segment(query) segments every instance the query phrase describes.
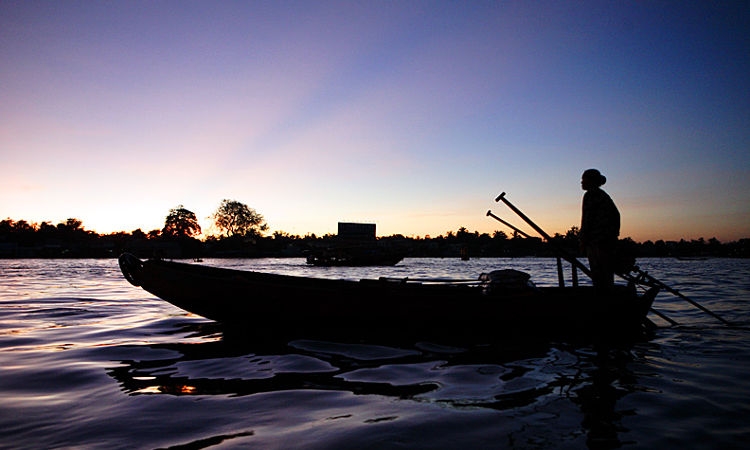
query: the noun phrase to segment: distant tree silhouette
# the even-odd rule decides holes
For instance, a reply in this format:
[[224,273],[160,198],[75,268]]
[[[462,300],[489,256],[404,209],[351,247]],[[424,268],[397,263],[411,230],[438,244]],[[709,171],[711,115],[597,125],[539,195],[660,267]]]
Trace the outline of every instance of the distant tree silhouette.
[[492,236],[492,238],[497,240],[504,241],[508,239],[508,238],[507,234],[503,231],[499,231],[495,230]]
[[64,231],[74,232],[82,228],[82,221],[76,218],[68,218],[64,223],[60,222],[57,226],[58,230]]
[[16,233],[32,233],[36,231],[36,226],[27,222],[26,220],[21,220],[12,224],[13,231]]
[[229,237],[233,236],[258,235],[267,230],[268,226],[265,222],[263,216],[245,204],[235,200],[224,199],[219,207],[212,217],[217,228]]
[[132,231],[131,235],[133,238],[140,239],[147,239],[147,235],[139,228],[137,229]]
[[169,214],[166,218],[165,225],[162,231],[162,236],[179,237],[193,237],[199,235],[201,232],[201,228],[197,220],[195,213],[184,208],[183,204],[170,210]]
[[[8,218],[0,221],[0,258],[25,258],[38,257],[51,258],[108,257],[119,255],[123,251],[131,251],[142,257],[171,255],[169,257],[204,257],[214,255],[223,257],[304,256],[304,250],[313,245],[323,245],[337,238],[331,234],[320,236],[310,232],[301,238],[279,230],[266,237],[259,233],[268,229],[261,215],[240,202],[225,200],[215,217],[226,212],[226,226],[219,226],[229,238],[207,236],[202,242],[195,237],[202,232],[195,215],[181,205],[170,211],[163,230],[155,229],[146,233],[140,229],[103,235],[85,229],[80,219],[70,218],[55,225],[48,221],[38,223]],[[467,248],[472,257],[509,257],[526,256],[551,257],[561,245],[572,254],[578,254],[578,228],[573,226],[565,234],[555,233],[551,245],[538,237],[527,238],[515,232],[497,231],[490,233],[471,232],[465,226],[440,236],[408,237],[398,234],[387,237],[378,237],[379,241],[404,249],[409,257],[458,257],[460,249]],[[637,257],[750,257],[750,238],[724,244],[715,238],[672,241],[657,240],[638,243],[627,236],[619,241],[620,248]],[[169,242],[162,242],[162,236]]]

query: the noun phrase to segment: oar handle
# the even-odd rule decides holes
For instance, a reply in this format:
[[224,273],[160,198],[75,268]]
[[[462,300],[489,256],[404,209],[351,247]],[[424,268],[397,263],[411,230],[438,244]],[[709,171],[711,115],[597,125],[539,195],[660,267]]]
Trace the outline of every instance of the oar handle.
[[501,201],[507,206],[542,236],[545,240],[549,241],[551,240],[550,236],[522,212],[517,208],[509,201],[505,197],[505,192],[503,192],[497,197],[496,197],[495,201]]
[[[548,234],[537,225],[514,205],[505,198],[505,192],[503,192],[496,197],[495,201],[501,201],[537,232],[550,244],[555,248],[560,256],[565,259],[579,269],[588,276],[591,277],[591,271],[574,256],[565,251],[562,247],[557,246]],[[487,215],[491,215],[489,211]]]

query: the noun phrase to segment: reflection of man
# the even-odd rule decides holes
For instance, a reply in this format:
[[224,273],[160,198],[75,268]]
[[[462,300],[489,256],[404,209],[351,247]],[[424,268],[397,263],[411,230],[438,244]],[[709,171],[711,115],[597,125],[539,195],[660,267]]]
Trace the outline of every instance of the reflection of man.
[[594,286],[598,288],[610,288],[614,283],[615,250],[617,245],[620,228],[620,213],[608,194],[600,188],[606,182],[606,178],[597,169],[588,169],[583,173],[581,181],[582,189],[586,191],[583,197],[581,225],[579,235],[581,246],[589,260]]
[[584,373],[583,379],[572,400],[579,405],[583,416],[582,426],[587,430],[587,447],[591,449],[595,448],[610,449],[623,447],[624,443],[620,439],[619,433],[626,430],[622,425],[622,419],[626,416],[617,407],[617,403],[622,397],[634,391],[624,381],[634,379],[633,373],[627,368],[632,359],[626,351],[619,352],[607,350],[598,350],[596,354],[585,358],[581,369]]

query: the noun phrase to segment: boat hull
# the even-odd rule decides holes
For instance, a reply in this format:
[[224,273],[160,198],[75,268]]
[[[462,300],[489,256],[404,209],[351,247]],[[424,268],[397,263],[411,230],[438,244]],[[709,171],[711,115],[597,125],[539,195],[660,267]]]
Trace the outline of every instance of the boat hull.
[[120,256],[120,265],[125,276],[131,283],[182,309],[235,328],[253,331],[310,334],[335,334],[338,330],[347,331],[412,332],[435,334],[459,333],[501,335],[536,334],[542,335],[581,334],[641,330],[656,292],[638,297],[632,288],[618,286],[605,296],[598,295],[592,287],[563,288],[553,287],[512,290],[492,290],[481,284],[415,283],[381,279],[355,281],[300,277],[220,268],[159,260],[142,261],[128,254]]

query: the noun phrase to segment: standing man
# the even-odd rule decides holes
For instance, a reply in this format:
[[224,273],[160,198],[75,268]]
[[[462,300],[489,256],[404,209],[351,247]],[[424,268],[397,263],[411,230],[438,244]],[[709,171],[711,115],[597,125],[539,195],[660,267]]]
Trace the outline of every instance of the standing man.
[[581,226],[579,232],[579,238],[582,249],[588,258],[594,286],[598,289],[606,290],[613,286],[614,280],[615,253],[620,229],[620,215],[618,210],[610,196],[600,188],[606,182],[606,178],[596,169],[588,169],[583,173],[581,181],[582,190],[586,191],[583,197]]

